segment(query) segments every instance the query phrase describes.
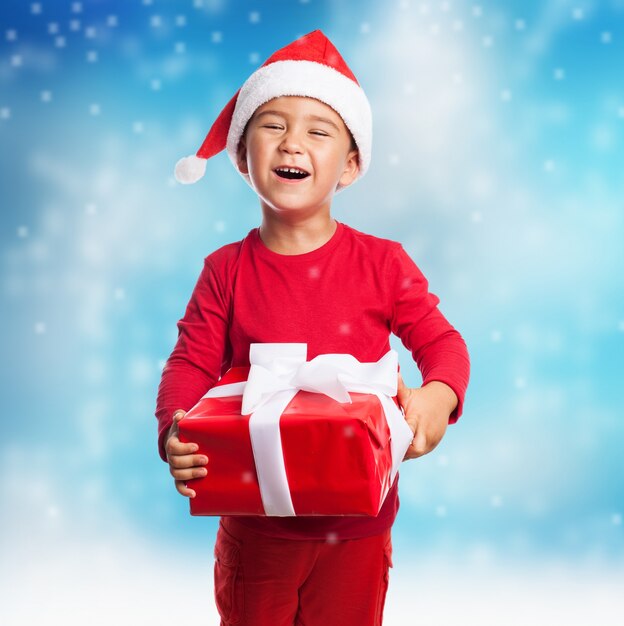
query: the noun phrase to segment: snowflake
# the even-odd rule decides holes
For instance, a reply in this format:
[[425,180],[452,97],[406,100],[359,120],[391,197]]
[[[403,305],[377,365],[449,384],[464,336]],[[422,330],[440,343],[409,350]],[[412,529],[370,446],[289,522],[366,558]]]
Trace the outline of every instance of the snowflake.
[[160,15],[152,15],[150,19],[150,26],[154,28],[157,28],[162,26],[162,19]]
[[98,52],[95,50],[88,50],[86,56],[87,62],[94,63],[98,61]]
[[113,295],[115,300],[121,300],[125,299],[125,292],[123,288],[117,287],[114,291]]
[[118,17],[115,15],[111,15],[107,16],[107,26],[112,27],[117,27],[118,25]]
[[144,127],[143,122],[139,121],[135,121],[133,124],[132,128],[134,133],[136,134],[140,134],[144,131]]
[[186,26],[187,22],[186,16],[184,15],[177,15],[175,18],[175,22],[176,26],[181,27],[182,27]]
[[97,207],[95,203],[88,203],[85,207],[85,213],[88,215],[95,215],[97,212]]
[[344,335],[352,333],[351,332],[351,325],[348,323],[341,323],[339,327],[339,332]]
[[613,525],[620,526],[622,523],[622,515],[618,513],[616,513],[612,515],[611,520]]
[[565,70],[562,68],[555,68],[553,75],[556,81],[557,80],[563,80],[565,77]]
[[101,111],[101,106],[97,103],[91,103],[89,107],[89,112],[92,116],[96,116],[100,115]]
[[211,42],[214,43],[218,43],[222,42],[222,33],[219,31],[213,31],[211,34]]
[[446,517],[447,515],[447,510],[446,506],[442,505],[438,505],[435,510],[435,513],[437,517]]
[[59,36],[55,38],[55,46],[59,48],[64,48],[66,44],[66,40],[64,36]]
[[150,82],[151,89],[155,91],[159,91],[161,88],[161,80],[159,79],[152,79]]
[[253,473],[250,471],[246,471],[242,473],[241,478],[241,482],[246,484],[251,483],[253,482],[254,478]]
[[260,13],[257,11],[253,11],[249,13],[249,19],[250,23],[258,23],[260,20]]
[[482,8],[481,6],[477,5],[476,5],[472,7],[472,13],[474,17],[481,17],[483,13]]
[[473,222],[478,223],[482,222],[483,217],[481,211],[473,211],[471,214],[471,218]]
[[611,32],[606,31],[601,33],[601,42],[604,44],[610,44],[612,41],[612,36]]
[[35,15],[41,14],[42,10],[42,8],[41,3],[32,3],[30,9],[31,7],[31,12],[34,16]]
[[81,26],[81,24],[80,20],[76,19],[72,19],[69,23],[69,27],[71,31],[75,32],[80,30]]
[[226,224],[223,220],[219,220],[215,222],[214,227],[215,231],[221,233],[223,233],[226,229]]
[[255,52],[251,52],[253,53],[250,53],[249,58],[250,63],[255,65],[259,63],[259,53]]
[[500,96],[502,101],[504,102],[508,102],[511,100],[512,96],[511,92],[509,89],[505,89],[501,92]]
[[183,42],[176,42],[174,46],[175,53],[178,54],[184,54],[186,51],[186,44]]
[[22,56],[18,54],[11,56],[11,65],[14,67],[18,67],[22,66],[23,62]]
[[0,108],[0,119],[6,120],[10,119],[11,113],[11,111],[9,107],[4,107]]
[[326,536],[326,543],[334,545],[334,544],[338,543],[338,537],[337,533],[333,532],[328,532]]
[[360,25],[360,33],[364,34],[368,34],[370,31],[370,24],[366,22]]
[[582,8],[574,8],[572,12],[572,18],[575,20],[579,21],[584,19],[584,12]]
[[47,90],[43,90],[45,91],[41,91],[40,96],[42,102],[46,103],[51,101],[52,99],[52,95],[51,91]]
[[526,26],[525,20],[523,19],[517,19],[514,24],[516,29],[516,30],[521,31],[525,30]]
[[500,508],[503,504],[503,500],[501,496],[496,494],[492,495],[490,499],[490,503],[493,508]]
[[51,34],[57,34],[59,31],[59,27],[58,23],[54,22],[52,22],[48,24],[48,33]]
[[319,278],[321,273],[319,268],[316,266],[314,266],[309,269],[308,273],[308,277],[311,279],[317,279]]
[[500,330],[496,329],[492,330],[490,334],[490,338],[492,342],[496,343],[500,342],[502,338],[502,334]]
[[83,8],[81,2],[73,2],[71,7],[71,11],[74,13],[81,13]]
[[345,438],[352,438],[355,434],[355,430],[353,426],[351,425],[345,425],[343,428],[343,434]]
[[16,41],[17,39],[17,31],[13,29],[11,29],[6,31],[6,40],[9,41]]
[[44,322],[38,321],[40,322],[36,322],[34,326],[34,330],[36,334],[44,334],[46,331],[46,326],[45,322]]
[[18,227],[17,232],[18,237],[23,238],[29,237],[28,236],[29,232],[27,226],[22,226]]
[[551,159],[549,159],[545,161],[543,165],[544,171],[549,172],[550,172],[554,171],[555,167],[555,162]]
[[96,36],[96,31],[95,27],[91,26],[90,26],[85,29],[85,37],[88,38],[95,38]]
[[464,26],[463,22],[460,20],[454,20],[452,25],[452,29],[457,32],[463,30],[463,26]]
[[492,36],[488,35],[482,38],[482,45],[487,48],[491,47],[493,44],[493,40]]

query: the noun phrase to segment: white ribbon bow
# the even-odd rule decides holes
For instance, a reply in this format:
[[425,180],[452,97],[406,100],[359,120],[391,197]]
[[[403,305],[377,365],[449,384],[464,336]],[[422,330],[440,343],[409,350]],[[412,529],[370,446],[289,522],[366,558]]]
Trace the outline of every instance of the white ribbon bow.
[[222,385],[212,388],[203,397],[221,397],[242,395],[242,415],[252,414],[249,421],[250,436],[262,500],[266,516],[295,516],[285,469],[279,424],[281,415],[299,390],[322,393],[341,403],[351,403],[349,392],[369,393],[379,397],[389,427],[391,440],[392,468],[390,480],[381,496],[382,501],[393,482],[400,464],[413,438],[413,432],[391,397],[397,394],[398,374],[398,353],[391,348],[378,362],[362,363],[350,354],[322,354],[307,362],[307,343],[251,343],[250,348],[250,369],[247,381]]

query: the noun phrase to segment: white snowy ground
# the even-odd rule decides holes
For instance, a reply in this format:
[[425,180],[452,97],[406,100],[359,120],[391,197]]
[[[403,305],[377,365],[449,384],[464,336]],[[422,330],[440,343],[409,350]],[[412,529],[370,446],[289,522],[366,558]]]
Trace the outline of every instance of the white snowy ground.
[[[173,623],[219,625],[212,592],[212,547],[215,537],[208,537],[204,553],[198,556],[150,545],[135,536],[106,542],[46,543],[43,537],[24,537],[3,551],[0,579],[3,598],[0,604],[0,623],[6,626],[101,624],[118,626],[144,624],[169,626]],[[564,625],[571,626],[593,624],[620,626],[624,623],[624,569],[598,571],[595,567],[538,566],[521,568],[479,565],[476,570],[449,562],[435,564],[425,559],[415,564],[397,553],[386,603],[384,626],[415,624],[429,626],[460,623],[464,626]]]

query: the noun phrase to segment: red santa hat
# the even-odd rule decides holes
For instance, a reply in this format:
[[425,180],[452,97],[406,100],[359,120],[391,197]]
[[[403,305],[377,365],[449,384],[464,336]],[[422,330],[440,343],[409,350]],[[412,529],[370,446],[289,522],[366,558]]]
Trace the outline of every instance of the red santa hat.
[[[306,96],[316,98],[333,108],[341,117],[353,136],[359,151],[359,169],[358,178],[364,175],[370,165],[372,137],[372,114],[368,99],[346,63],[330,40],[318,29],[303,36],[272,54],[246,81],[221,112],[211,128],[196,154],[179,159],[175,167],[175,179],[186,185],[198,181],[205,173],[207,160],[225,149],[232,163],[250,186],[252,185],[249,175],[239,171],[237,165],[237,148],[247,123],[257,108],[269,100],[281,96]],[[339,183],[337,191],[343,189]]]

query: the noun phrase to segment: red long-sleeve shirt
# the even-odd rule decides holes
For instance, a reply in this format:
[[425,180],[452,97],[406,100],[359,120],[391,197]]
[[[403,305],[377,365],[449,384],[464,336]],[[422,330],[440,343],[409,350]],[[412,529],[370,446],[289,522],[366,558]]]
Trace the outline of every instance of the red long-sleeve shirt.
[[[390,333],[394,333],[411,353],[423,377],[423,385],[434,380],[446,383],[456,393],[459,402],[448,421],[455,422],[461,414],[470,371],[469,357],[464,340],[438,309],[439,298],[428,290],[428,281],[399,243],[364,233],[338,221],[332,238],[315,250],[299,255],[283,255],[266,248],[256,227],[242,240],[222,246],[207,257],[183,317],[178,323],[178,340],[163,370],[157,398],[158,440],[159,453],[165,462],[164,439],[176,409],[189,410],[230,366],[249,365],[249,345],[255,342],[304,342],[308,344],[308,361],[322,353],[349,353],[362,362],[378,361],[390,348]],[[381,533],[393,523],[399,508],[398,475],[377,517],[348,516],[290,517],[236,516],[238,521],[260,532],[280,537],[300,539],[349,539]]]

